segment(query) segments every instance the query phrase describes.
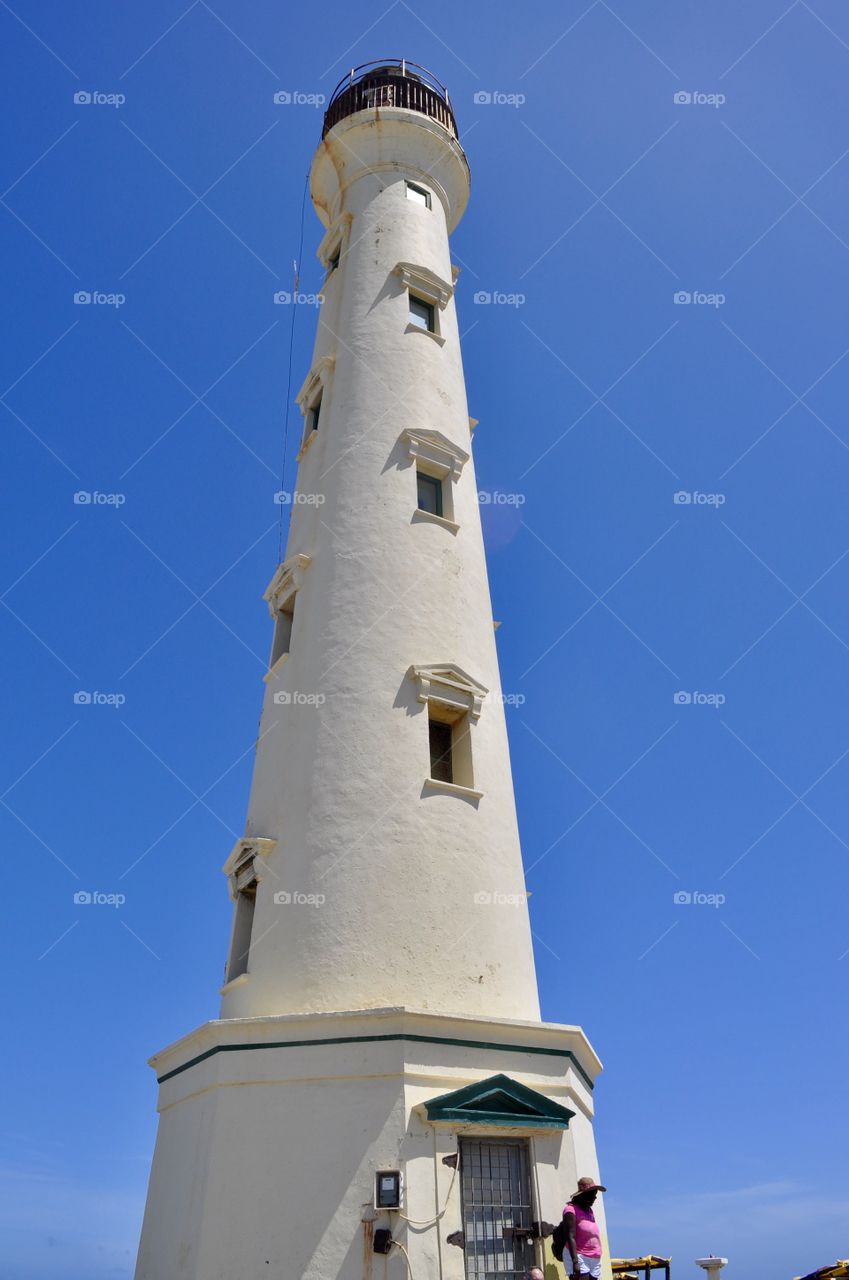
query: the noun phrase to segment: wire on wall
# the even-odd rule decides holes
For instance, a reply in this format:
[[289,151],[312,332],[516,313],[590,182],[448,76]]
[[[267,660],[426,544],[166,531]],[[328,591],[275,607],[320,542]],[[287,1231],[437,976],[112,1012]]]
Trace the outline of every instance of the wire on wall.
[[393,1248],[400,1250],[405,1260],[408,1274],[411,1280],[413,1280],[413,1272],[409,1257],[404,1246],[397,1241],[393,1241]]
[[419,1221],[411,1218],[399,1210],[397,1215],[412,1226],[429,1227],[434,1225],[440,1221],[445,1214],[451,1201],[451,1196],[459,1165],[459,1157],[457,1161],[454,1165],[446,1196],[444,1205],[437,1215],[433,1219]]
[[[299,241],[297,258],[293,262],[293,283],[286,392],[285,399],[284,424],[280,484],[281,495],[285,488],[285,480],[288,442],[288,431],[291,402],[291,390],[295,323],[298,310],[297,302],[300,280],[300,266],[303,248],[306,198],[309,182],[309,172],[307,172],[303,189]],[[281,562],[283,554],[283,528],[285,504],[280,500],[280,511],[278,531],[277,564]]]

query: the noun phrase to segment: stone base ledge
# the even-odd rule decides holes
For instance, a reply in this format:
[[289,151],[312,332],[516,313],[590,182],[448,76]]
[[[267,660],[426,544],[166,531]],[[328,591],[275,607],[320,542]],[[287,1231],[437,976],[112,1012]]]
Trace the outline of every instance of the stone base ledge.
[[[165,1107],[197,1091],[241,1083],[270,1083],[296,1079],[343,1078],[391,1075],[446,1082],[450,1085],[503,1070],[517,1071],[544,1090],[573,1097],[588,1116],[592,1111],[592,1087],[602,1065],[580,1027],[530,1021],[432,1013],[410,1007],[280,1015],[209,1021],[149,1059],[164,1092],[161,1102]],[[265,1048],[269,1054],[252,1051]]]

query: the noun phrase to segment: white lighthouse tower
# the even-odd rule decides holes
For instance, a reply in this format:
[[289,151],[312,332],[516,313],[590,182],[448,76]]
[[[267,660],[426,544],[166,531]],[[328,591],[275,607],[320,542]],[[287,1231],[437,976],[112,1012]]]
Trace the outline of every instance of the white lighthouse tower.
[[327,271],[313,360],[298,397],[304,428],[288,546],[265,594],[273,622],[273,639],[246,831],[224,865],[235,912],[220,1017],[153,1057],[160,1088],[160,1120],[136,1280],[392,1280],[506,1280],[545,1260],[545,1222],[556,1222],[580,1175],[598,1175],[592,1129],[592,1087],[601,1065],[580,1028],[541,1023],[475,479],[448,239],[468,203],[469,171],[446,90],[421,68],[395,60],[351,71],[332,97],[311,172],[311,198],[326,231],[317,252]]

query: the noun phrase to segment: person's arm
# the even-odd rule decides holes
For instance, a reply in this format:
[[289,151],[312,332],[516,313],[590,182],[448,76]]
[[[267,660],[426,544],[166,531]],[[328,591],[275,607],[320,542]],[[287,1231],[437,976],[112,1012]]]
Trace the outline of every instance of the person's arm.
[[576,1245],[576,1216],[574,1212],[564,1211],[563,1219],[565,1226],[567,1237],[567,1248],[572,1261],[572,1277],[578,1277],[580,1273],[580,1269]]

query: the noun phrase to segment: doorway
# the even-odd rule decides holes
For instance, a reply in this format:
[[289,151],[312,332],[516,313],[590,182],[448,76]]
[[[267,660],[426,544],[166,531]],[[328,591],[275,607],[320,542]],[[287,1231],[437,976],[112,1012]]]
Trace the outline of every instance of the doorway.
[[469,1139],[460,1137],[461,1185],[466,1276],[468,1280],[516,1280],[535,1264],[532,1234],[532,1207],[529,1150],[526,1140],[505,1138]]

